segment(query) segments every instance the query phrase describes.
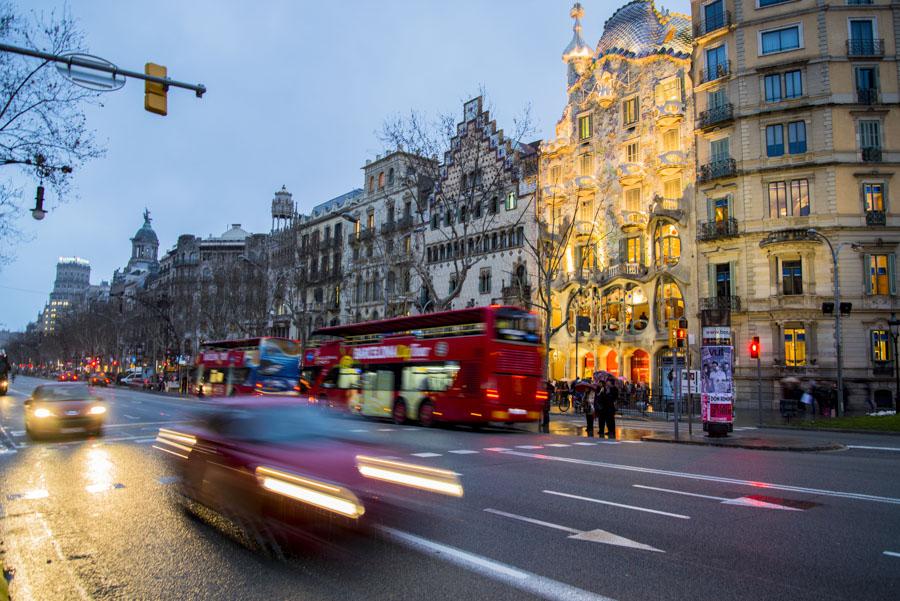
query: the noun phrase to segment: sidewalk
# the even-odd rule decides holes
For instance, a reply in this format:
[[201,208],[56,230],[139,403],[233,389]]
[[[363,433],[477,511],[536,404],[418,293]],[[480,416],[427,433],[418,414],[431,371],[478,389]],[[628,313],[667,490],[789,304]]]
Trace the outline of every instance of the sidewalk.
[[673,432],[666,433],[658,432],[641,437],[640,440],[650,442],[699,445],[773,451],[812,452],[843,450],[845,446],[835,442],[816,440],[808,438],[796,438],[771,435],[761,431],[734,432],[725,437],[709,437],[702,433],[695,433],[689,437],[686,430],[680,432],[679,438],[675,439]]

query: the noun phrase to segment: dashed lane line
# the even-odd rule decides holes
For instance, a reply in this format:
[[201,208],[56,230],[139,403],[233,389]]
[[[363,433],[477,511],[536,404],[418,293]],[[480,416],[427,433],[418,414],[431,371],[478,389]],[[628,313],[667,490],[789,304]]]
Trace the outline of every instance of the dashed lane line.
[[885,451],[896,452],[900,452],[900,448],[892,447],[871,446],[861,445],[846,445],[848,449],[873,450]]
[[137,416],[136,416],[125,414],[124,417],[128,419],[136,420],[141,419]]
[[480,452],[475,450],[470,450],[462,449],[460,450],[452,450],[448,451],[449,453],[454,454],[464,455],[469,454],[477,454]]
[[886,551],[882,553],[887,556],[900,558],[900,552]]
[[555,447],[560,448],[564,447],[568,447],[572,446],[570,444],[562,443],[549,443],[544,445],[544,446],[549,447]]
[[438,457],[443,455],[439,453],[425,452],[421,452],[419,453],[412,453],[411,455],[416,457],[425,458]]
[[544,493],[588,502],[627,509],[636,511],[688,520],[690,516],[662,511],[653,509],[619,503],[577,495],[549,490],[543,490]]
[[516,447],[514,448],[531,450],[545,448],[541,445],[516,445]]

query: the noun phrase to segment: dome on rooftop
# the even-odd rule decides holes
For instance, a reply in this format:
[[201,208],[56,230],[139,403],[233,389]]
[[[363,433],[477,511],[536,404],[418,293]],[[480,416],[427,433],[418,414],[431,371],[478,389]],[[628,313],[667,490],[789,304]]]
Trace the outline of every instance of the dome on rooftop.
[[151,225],[151,220],[149,211],[145,209],[144,214],[144,222],[143,224],[136,233],[132,240],[134,242],[138,242],[158,244],[158,238]]
[[617,10],[604,26],[604,31],[597,45],[597,56],[618,55],[629,57],[642,57],[657,54],[668,54],[684,58],[691,55],[692,37],[691,23],[686,15],[657,11],[653,0],[634,0]]

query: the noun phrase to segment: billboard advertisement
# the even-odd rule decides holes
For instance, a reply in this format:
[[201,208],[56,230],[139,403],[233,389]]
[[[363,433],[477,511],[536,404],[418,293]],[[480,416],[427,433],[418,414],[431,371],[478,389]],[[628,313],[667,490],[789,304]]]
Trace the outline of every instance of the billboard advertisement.
[[700,393],[701,391],[701,418],[704,423],[724,423],[729,424],[733,422],[734,383],[733,376],[733,346],[706,346],[701,348]]

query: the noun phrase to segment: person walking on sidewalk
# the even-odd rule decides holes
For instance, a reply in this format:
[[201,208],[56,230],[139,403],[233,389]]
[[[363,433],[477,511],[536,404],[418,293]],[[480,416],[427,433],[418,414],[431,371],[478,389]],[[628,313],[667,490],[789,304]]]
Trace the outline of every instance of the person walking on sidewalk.
[[606,380],[602,383],[600,391],[595,395],[595,410],[597,414],[599,427],[598,436],[602,438],[606,436],[611,439],[616,439],[615,422],[616,403],[618,396],[618,391],[614,382]]
[[594,388],[588,388],[582,393],[582,399],[581,406],[584,412],[586,423],[586,437],[594,437],[594,408],[596,389]]
[[540,428],[541,432],[549,433],[550,417],[550,410],[555,397],[555,390],[553,382],[550,380],[545,381],[546,398],[542,410],[542,418]]

